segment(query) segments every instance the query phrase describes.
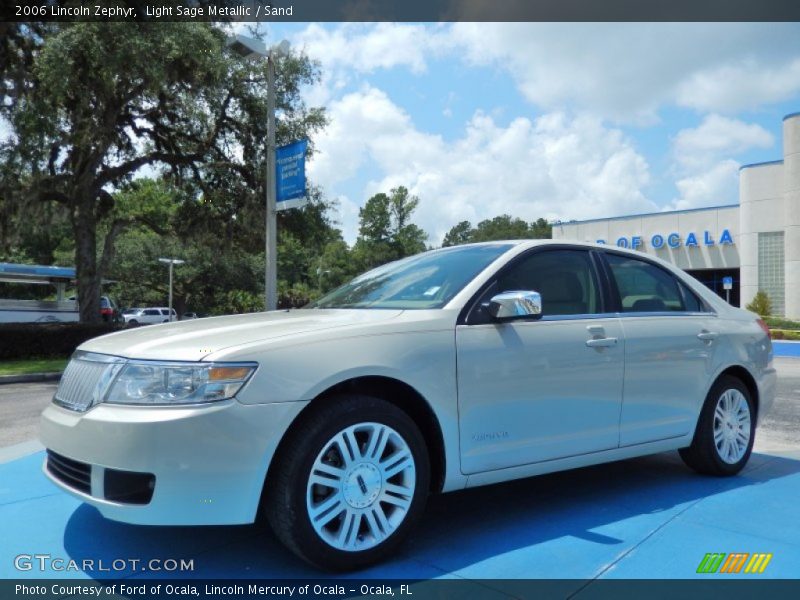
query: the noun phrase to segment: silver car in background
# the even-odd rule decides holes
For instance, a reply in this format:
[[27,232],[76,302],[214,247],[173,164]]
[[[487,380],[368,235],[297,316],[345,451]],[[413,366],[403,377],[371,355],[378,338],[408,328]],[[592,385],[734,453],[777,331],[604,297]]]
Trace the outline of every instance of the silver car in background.
[[776,380],[767,328],[755,315],[730,306],[695,280],[663,261],[632,251],[592,244],[547,241],[488,242],[431,251],[371,270],[304,309],[202,319],[114,333],[82,344],[69,363],[52,404],[43,413],[41,435],[48,452],[44,472],[60,487],[96,507],[108,518],[130,523],[171,525],[251,523],[262,511],[286,546],[305,560],[329,570],[360,568],[389,556],[419,519],[428,495],[676,449],[689,466],[702,473],[734,476],[750,458],[757,423],[773,402]]

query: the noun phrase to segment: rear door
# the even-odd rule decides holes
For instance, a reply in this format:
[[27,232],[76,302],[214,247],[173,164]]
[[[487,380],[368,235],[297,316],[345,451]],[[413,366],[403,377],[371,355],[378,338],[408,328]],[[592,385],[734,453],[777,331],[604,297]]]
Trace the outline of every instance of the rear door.
[[[619,321],[615,314],[608,314],[595,259],[587,249],[566,248],[533,250],[502,270],[456,329],[458,396],[462,470],[466,473],[474,473],[616,448],[622,395],[624,342]],[[543,315],[539,321],[492,322],[481,306],[496,293],[516,290],[538,291],[542,296]]]
[[624,390],[620,423],[620,446],[626,446],[683,436],[692,431],[712,373],[718,340],[718,320],[708,307],[674,275],[659,265],[648,260],[607,251],[604,255],[612,288],[615,294],[625,339],[625,367]]

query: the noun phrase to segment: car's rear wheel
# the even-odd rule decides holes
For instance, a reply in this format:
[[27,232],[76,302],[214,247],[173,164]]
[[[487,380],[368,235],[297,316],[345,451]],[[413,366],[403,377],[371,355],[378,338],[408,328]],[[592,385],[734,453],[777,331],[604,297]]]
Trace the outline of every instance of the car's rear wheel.
[[722,476],[734,475],[744,467],[751,454],[755,436],[755,408],[749,389],[737,378],[727,375],[719,378],[712,387],[707,397],[699,418],[694,438],[691,446],[680,451],[681,457],[688,466],[701,473]]
[[361,568],[384,559],[402,542],[422,513],[428,492],[430,472],[426,445],[418,428],[408,415],[389,402],[368,396],[339,396],[307,415],[282,445],[281,451],[266,483],[265,508],[270,524],[281,541],[303,559],[321,568],[333,570],[349,570]]

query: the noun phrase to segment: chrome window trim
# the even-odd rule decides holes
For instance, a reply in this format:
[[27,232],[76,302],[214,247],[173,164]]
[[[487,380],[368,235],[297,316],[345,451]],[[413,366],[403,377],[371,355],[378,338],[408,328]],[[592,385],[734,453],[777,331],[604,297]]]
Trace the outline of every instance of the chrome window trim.
[[669,311],[665,312],[641,312],[611,313],[578,314],[570,315],[545,315],[539,318],[531,318],[527,319],[523,318],[503,322],[481,323],[470,324],[464,323],[460,323],[456,326],[468,326],[472,327],[489,326],[494,326],[514,323],[519,324],[546,322],[574,321],[583,320],[639,318],[646,317],[718,317],[717,313],[678,311]]

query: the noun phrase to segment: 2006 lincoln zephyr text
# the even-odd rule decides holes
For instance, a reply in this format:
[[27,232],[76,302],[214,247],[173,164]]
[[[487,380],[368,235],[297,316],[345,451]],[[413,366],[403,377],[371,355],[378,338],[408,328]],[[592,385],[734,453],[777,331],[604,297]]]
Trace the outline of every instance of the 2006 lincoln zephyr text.
[[767,328],[755,315],[727,304],[700,283],[665,262],[635,252],[591,244],[547,241],[479,243],[430,251],[370,271],[303,309],[203,319],[115,333],[83,343],[71,359],[52,403],[43,413],[41,434],[48,451],[44,471],[58,486],[97,507],[107,518],[138,524],[236,524],[253,522],[261,508],[284,545],[306,560],[327,569],[359,568],[390,555],[421,516],[427,495],[675,449],[695,471],[717,475],[736,475],[751,456],[756,423],[774,401],[776,378]]

